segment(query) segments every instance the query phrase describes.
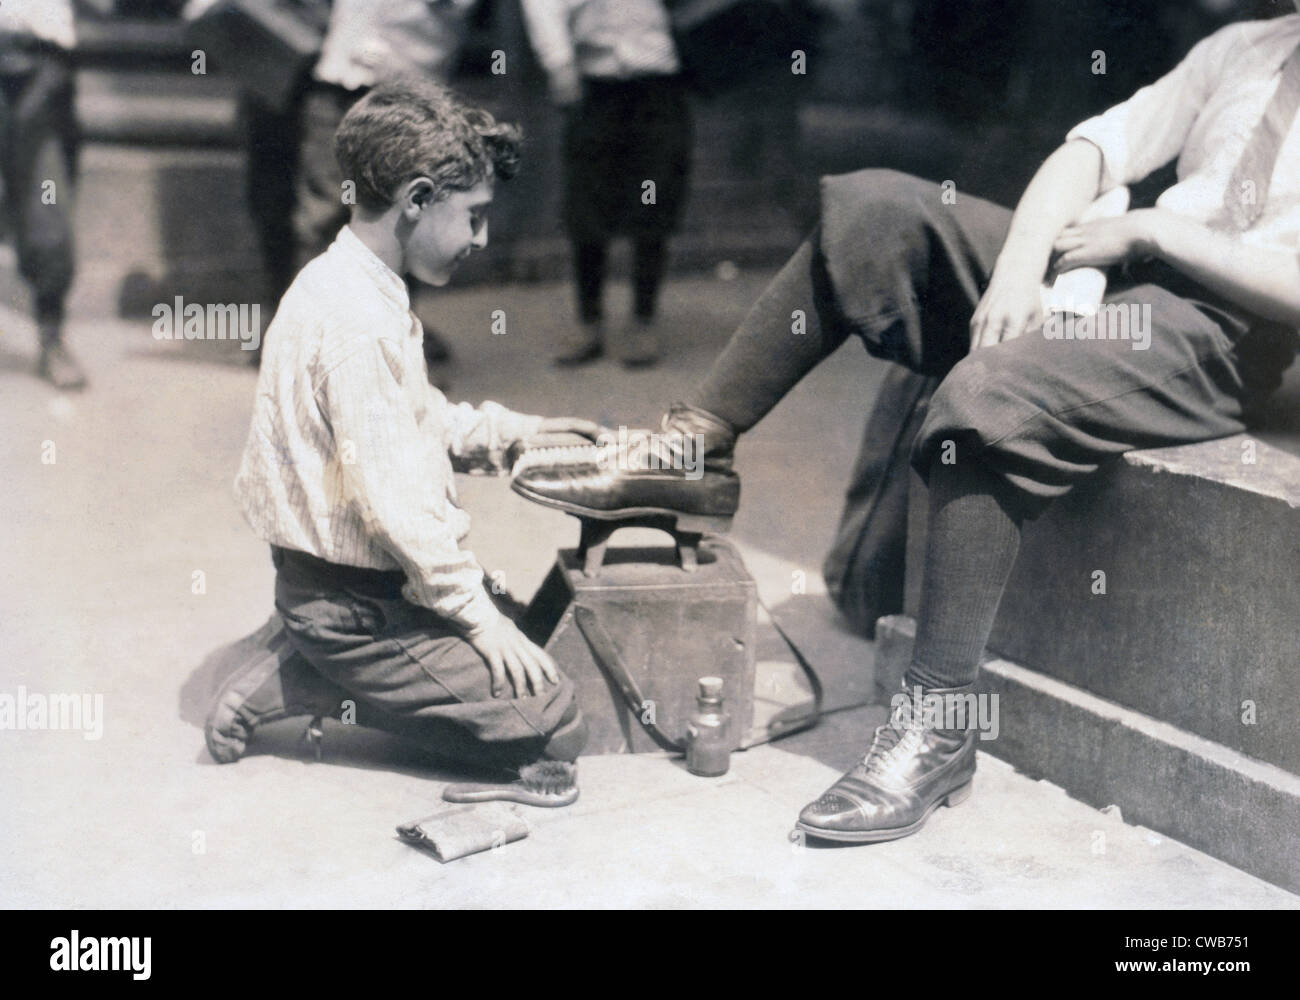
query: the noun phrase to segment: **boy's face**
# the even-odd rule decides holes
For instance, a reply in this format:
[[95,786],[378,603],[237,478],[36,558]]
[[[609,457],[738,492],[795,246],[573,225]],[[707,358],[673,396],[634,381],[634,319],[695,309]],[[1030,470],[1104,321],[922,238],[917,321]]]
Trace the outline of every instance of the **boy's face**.
[[[487,246],[488,229],[486,212],[493,199],[493,179],[489,177],[467,191],[455,191],[440,201],[419,201],[421,194],[418,189],[413,192],[413,200],[418,206],[418,212],[407,215],[413,222],[405,244],[405,263],[408,272],[419,281],[436,286],[446,285],[458,265],[474,250]],[[433,187],[426,182],[423,194],[431,197]]]

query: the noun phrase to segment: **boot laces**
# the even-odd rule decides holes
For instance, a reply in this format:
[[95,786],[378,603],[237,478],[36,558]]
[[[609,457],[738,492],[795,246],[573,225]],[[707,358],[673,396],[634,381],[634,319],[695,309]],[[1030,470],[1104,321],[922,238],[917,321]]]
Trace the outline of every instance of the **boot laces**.
[[899,759],[918,750],[924,735],[924,728],[920,711],[913,711],[910,699],[905,702],[900,702],[888,723],[879,727],[875,731],[872,743],[863,759],[863,766],[870,769],[874,766],[884,769],[889,767]]

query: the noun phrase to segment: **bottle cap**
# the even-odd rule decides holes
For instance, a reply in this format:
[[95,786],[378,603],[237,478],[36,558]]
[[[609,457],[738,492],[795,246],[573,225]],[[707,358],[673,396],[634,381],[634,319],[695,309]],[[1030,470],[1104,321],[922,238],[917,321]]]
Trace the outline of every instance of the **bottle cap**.
[[701,677],[698,682],[699,686],[699,697],[717,700],[721,697],[723,686],[723,680],[717,676]]

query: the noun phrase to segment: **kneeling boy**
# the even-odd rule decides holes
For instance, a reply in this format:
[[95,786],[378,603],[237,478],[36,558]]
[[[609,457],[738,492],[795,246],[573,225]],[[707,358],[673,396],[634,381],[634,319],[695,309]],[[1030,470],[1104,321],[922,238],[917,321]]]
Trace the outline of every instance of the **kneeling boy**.
[[474,749],[487,761],[509,765],[547,759],[573,761],[587,736],[569,679],[495,605],[473,554],[459,547],[470,520],[458,504],[452,469],[500,469],[507,449],[520,438],[542,431],[597,431],[588,421],[520,415],[494,403],[452,405],[427,380],[420,323],[411,309],[404,275],[442,286],[460,261],[487,242],[486,214],[496,179],[514,175],[520,134],[426,80],[409,79],[378,86],[351,109],[335,134],[336,155],[357,196],[351,219],[328,249],[303,269],[285,295],[268,335],[249,435],[235,487],[249,524],[270,544],[277,572],[275,602],[285,633],[267,636],[222,685],[206,727],[207,744],[218,761],[239,759],[256,724],[295,714],[337,715],[350,699],[357,723],[389,729],[446,752]]

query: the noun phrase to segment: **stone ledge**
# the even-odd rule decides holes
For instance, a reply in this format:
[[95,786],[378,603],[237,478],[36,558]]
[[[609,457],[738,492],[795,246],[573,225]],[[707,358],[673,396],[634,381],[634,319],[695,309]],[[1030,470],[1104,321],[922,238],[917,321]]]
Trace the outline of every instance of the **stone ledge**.
[[[1188,446],[1131,452],[1053,505],[1040,520],[1027,524],[1018,560],[1003,599],[988,648],[1012,661],[1294,773],[1300,773],[1300,687],[1294,679],[1300,653],[1300,458],[1242,435]],[[914,615],[918,604],[928,505],[925,487],[915,478],[909,518],[906,611]],[[1254,464],[1241,461],[1253,449]]]

